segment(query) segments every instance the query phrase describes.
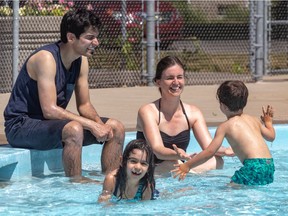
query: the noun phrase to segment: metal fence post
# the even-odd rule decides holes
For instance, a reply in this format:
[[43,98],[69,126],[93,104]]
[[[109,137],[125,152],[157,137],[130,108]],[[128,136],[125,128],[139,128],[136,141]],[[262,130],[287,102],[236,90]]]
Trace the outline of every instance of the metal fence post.
[[148,74],[147,78],[147,82],[148,86],[153,86],[153,80],[154,73],[155,45],[155,1],[153,0],[149,1],[147,1],[147,74]]
[[[126,0],[122,0],[121,3],[121,15],[122,13],[121,20],[121,27],[122,39],[121,43],[122,47],[124,46],[127,40],[127,34],[126,23],[127,17],[126,19],[127,15],[127,7]],[[126,56],[122,56],[122,62],[121,66],[122,65],[121,69],[126,69]]]
[[13,45],[12,64],[13,81],[12,85],[14,86],[15,83],[18,75],[18,66],[19,48],[19,0],[14,0],[13,3]]
[[255,21],[255,9],[254,11],[255,6],[255,2],[254,0],[250,0],[249,8],[250,10],[250,23],[249,27],[250,37],[250,68],[251,74],[255,74],[255,49],[254,45],[256,40],[255,37],[256,39],[255,28],[256,30],[254,19]]
[[263,58],[263,74],[261,75],[266,75],[268,72],[268,54],[269,50],[268,43],[268,33],[269,35],[268,26],[268,5],[269,5],[267,1],[263,1],[263,8],[264,6],[263,15],[263,53],[264,51]]
[[264,73],[265,66],[264,55],[264,42],[265,44],[264,37],[265,39],[264,34],[265,34],[264,30],[264,26],[266,23],[264,22],[265,10],[264,12],[265,6],[264,8],[265,4],[264,1],[256,1],[257,6],[256,7],[256,11],[257,11],[255,16],[256,20],[256,41],[255,45],[254,45],[256,49],[255,50],[255,62],[256,60],[255,67],[255,72],[254,77],[256,81],[262,79],[262,77]]
[[[271,55],[273,54],[272,47],[272,40],[273,42],[272,35],[272,30],[274,27],[276,28],[283,25],[284,26],[288,26],[288,2],[283,1],[278,3],[281,3],[280,6],[284,13],[282,15],[280,12],[280,19],[281,20],[273,19],[271,12],[272,8],[272,4],[271,0],[267,2],[267,47],[268,51],[266,52],[267,54],[267,69],[266,73],[269,74],[283,73],[287,73],[288,71],[288,67],[280,68],[273,68],[273,64],[270,60]],[[277,34],[282,33],[276,30],[274,33],[275,34],[277,39],[273,39],[278,42],[282,40],[283,40],[283,36],[277,36]],[[288,45],[287,41],[286,44],[283,43],[284,46],[280,46],[284,49],[281,49],[286,51],[286,52],[287,58],[286,62],[288,62]],[[285,30],[284,34],[286,37],[286,42],[288,38],[288,28],[285,28]],[[278,49],[276,50],[280,52],[281,50]]]

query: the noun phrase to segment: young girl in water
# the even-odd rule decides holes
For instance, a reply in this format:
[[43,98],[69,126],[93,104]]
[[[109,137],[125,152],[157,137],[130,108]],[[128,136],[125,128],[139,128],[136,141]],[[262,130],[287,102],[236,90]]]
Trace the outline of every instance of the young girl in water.
[[137,139],[129,142],[125,148],[121,159],[121,163],[119,168],[113,171],[106,175],[103,185],[103,189],[98,199],[98,202],[104,202],[110,200],[113,194],[119,200],[123,199],[134,200],[148,200],[153,199],[153,195],[155,190],[154,168],[154,162],[153,153],[149,145],[144,141],[146,140]]

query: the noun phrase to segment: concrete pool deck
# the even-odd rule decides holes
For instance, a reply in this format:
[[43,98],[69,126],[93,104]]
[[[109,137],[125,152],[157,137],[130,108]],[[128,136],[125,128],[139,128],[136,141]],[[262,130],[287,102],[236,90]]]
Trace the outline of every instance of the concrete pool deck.
[[[142,105],[158,99],[160,95],[157,88],[153,86],[154,87],[132,87],[97,89],[91,89],[90,94],[91,100],[99,114],[100,115],[118,119],[125,125],[126,131],[131,131],[135,130],[137,114],[138,109]],[[245,113],[257,116],[261,116],[261,107],[268,104],[272,105],[275,109],[274,123],[288,123],[288,75],[281,75],[277,76],[267,76],[261,81],[246,84],[249,90],[249,96],[247,105],[244,111]],[[202,111],[207,122],[208,126],[214,126],[225,120],[225,116],[220,111],[218,102],[215,95],[219,85],[214,85],[202,86],[186,86],[182,95],[182,100],[187,103],[191,103],[199,107]],[[3,112],[9,98],[10,94],[0,94],[1,99],[0,108],[0,144],[5,144],[7,141],[4,132],[4,125]],[[68,106],[68,109],[73,112],[77,113],[75,106],[75,99],[74,96]]]

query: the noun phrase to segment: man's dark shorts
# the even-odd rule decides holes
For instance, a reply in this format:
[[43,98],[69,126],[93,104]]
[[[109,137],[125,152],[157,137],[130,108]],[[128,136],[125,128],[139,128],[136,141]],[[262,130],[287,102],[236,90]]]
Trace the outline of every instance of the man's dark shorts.
[[[58,148],[63,148],[62,137],[62,131],[65,125],[71,121],[69,120],[45,120],[33,119],[26,116],[19,118],[11,124],[8,122],[5,123],[5,131],[7,139],[9,143],[12,147],[21,148],[35,149],[42,150],[46,150]],[[84,140],[83,145],[96,144],[102,144],[102,142],[98,142],[89,130],[84,130]],[[100,118],[105,124],[108,120],[108,118]]]

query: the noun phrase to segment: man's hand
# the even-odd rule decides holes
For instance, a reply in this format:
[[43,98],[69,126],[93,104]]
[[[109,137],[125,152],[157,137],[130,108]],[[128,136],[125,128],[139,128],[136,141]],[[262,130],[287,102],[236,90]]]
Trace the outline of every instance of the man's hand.
[[174,150],[180,158],[178,159],[183,160],[188,160],[192,157],[186,153],[183,149],[179,148],[174,144],[172,145]]
[[[97,141],[102,142],[108,141],[109,140],[113,138],[113,131],[111,126],[107,124],[102,124],[95,123],[95,125],[93,128],[92,126],[91,133],[96,137]],[[97,124],[97,127],[96,125]]]
[[175,177],[179,176],[179,180],[178,178],[179,182],[180,180],[184,180],[186,176],[190,169],[187,165],[188,164],[184,163],[182,164],[176,164],[173,166],[177,167],[173,170],[171,170],[171,172],[173,176],[173,178],[177,178]]

